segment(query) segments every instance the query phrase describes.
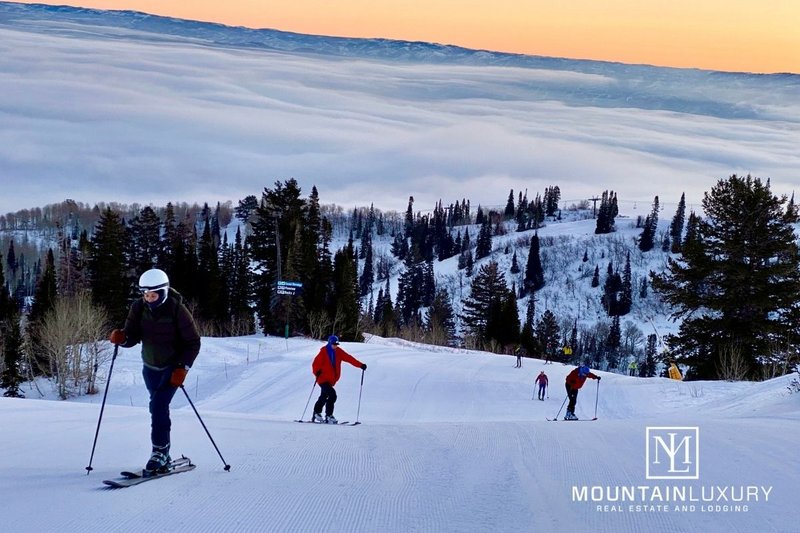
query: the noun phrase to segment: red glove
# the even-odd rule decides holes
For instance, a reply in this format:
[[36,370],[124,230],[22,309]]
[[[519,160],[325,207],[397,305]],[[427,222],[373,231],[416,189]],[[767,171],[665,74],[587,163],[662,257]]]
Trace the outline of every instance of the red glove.
[[180,367],[176,367],[173,371],[170,378],[170,385],[176,388],[180,387],[183,383],[188,372],[188,370],[182,366]]
[[125,343],[126,337],[124,331],[120,329],[115,329],[109,334],[109,339],[111,343],[116,345],[120,345]]

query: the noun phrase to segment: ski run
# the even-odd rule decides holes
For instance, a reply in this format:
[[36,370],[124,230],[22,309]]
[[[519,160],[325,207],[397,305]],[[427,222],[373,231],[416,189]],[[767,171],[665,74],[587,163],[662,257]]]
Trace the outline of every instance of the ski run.
[[[593,419],[596,399],[598,420],[591,424],[549,423],[565,400],[564,377],[574,367],[523,358],[523,368],[513,368],[513,358],[368,336],[367,343],[342,343],[347,351],[368,364],[358,405],[361,370],[343,365],[335,414],[341,420],[364,422],[347,430],[326,430],[293,420],[308,420],[320,388],[312,386],[311,361],[323,341],[254,336],[234,338],[208,338],[184,385],[230,468],[228,472],[185,398],[177,394],[172,405],[172,455],[191,457],[195,470],[152,480],[123,490],[106,487],[102,482],[119,478],[121,468],[141,469],[150,454],[149,417],[138,348],[120,350],[113,372],[91,472],[86,471],[103,394],[60,402],[42,381],[43,397],[26,385],[24,400],[0,398],[2,531],[23,532],[345,532],[649,532],[798,532],[795,454],[800,437],[800,396],[787,392],[790,376],[760,383],[678,382],[663,378],[642,379],[600,371],[602,386],[589,379],[578,395],[576,414],[581,420]],[[647,454],[661,453],[660,465],[691,452],[699,470],[695,479],[659,479]],[[548,400],[531,400],[532,383],[541,369],[549,376]],[[681,446],[667,447],[669,434],[647,435],[668,426]]]

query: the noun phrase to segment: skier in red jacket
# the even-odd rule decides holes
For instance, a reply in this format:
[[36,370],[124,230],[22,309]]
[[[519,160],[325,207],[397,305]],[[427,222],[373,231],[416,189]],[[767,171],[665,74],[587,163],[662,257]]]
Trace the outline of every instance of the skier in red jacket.
[[565,385],[569,401],[566,414],[563,420],[579,420],[574,413],[578,392],[588,378],[600,380],[602,378],[592,373],[588,364],[584,364],[574,369],[567,375]]
[[545,392],[548,385],[548,378],[544,371],[541,371],[537,377],[535,381],[535,385],[538,385],[538,399],[544,402],[545,396]]
[[[321,393],[314,407],[313,422],[322,423],[331,423],[335,424],[339,421],[333,416],[334,407],[337,397],[334,386],[339,379],[341,371],[341,362],[345,361],[366,371],[367,365],[359,361],[339,347],[339,340],[337,336],[333,335],[328,338],[328,343],[320,349],[312,364],[312,371],[316,377],[316,382],[320,385]],[[323,420],[321,413],[323,405],[327,414]]]

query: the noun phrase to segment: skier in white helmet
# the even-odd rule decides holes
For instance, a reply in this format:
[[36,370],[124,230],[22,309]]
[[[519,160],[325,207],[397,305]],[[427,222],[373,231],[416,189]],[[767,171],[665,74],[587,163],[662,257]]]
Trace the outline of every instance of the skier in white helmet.
[[143,377],[150,396],[149,408],[151,415],[151,432],[152,454],[144,469],[150,473],[168,470],[169,465],[170,433],[171,426],[169,406],[177,388],[181,387],[188,371],[198,355],[201,343],[198,331],[192,316],[182,301],[182,296],[170,287],[167,273],[158,269],[149,269],[139,277],[139,287],[143,296],[132,303],[123,329],[114,329],[110,335],[110,342],[128,349],[142,342]]

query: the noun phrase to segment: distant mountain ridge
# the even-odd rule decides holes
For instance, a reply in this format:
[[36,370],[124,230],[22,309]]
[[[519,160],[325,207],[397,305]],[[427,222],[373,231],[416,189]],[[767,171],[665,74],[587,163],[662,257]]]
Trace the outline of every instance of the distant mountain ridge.
[[168,35],[195,38],[217,44],[332,55],[429,62],[454,62],[467,64],[515,66],[556,70],[572,70],[587,73],[604,74],[610,69],[618,72],[655,69],[706,72],[721,76],[750,76],[793,79],[800,82],[800,74],[787,73],[769,74],[736,73],[621,63],[608,61],[572,59],[491,51],[437,43],[376,38],[353,38],[303,34],[267,28],[259,29],[169,17],[128,10],[101,10],[88,8],[39,4],[25,4],[0,1],[0,23],[9,23],[14,15],[45,20],[56,16],[61,20],[87,24],[106,25]]
[[[752,91],[752,101],[759,101],[765,90],[770,92],[770,100],[800,101],[800,75],[736,73],[548,57],[470,49],[458,46],[375,38],[355,38],[309,35],[270,29],[255,29],[153,15],[134,11],[118,11],[38,4],[24,4],[0,1],[0,26],[35,32],[79,37],[87,32],[86,26],[91,26],[93,36],[113,39],[144,40],[151,42],[185,40],[214,46],[268,50],[280,52],[397,62],[432,64],[456,64],[468,66],[507,67],[572,72],[606,78],[610,86],[560,83],[540,93],[540,99],[557,99],[574,106],[625,107],[705,115],[723,118],[748,118],[774,120],[785,120],[787,116],[766,106],[755,105],[749,101],[727,101],[724,89],[729,83]],[[133,30],[122,35],[113,31],[103,34],[100,28]]]

